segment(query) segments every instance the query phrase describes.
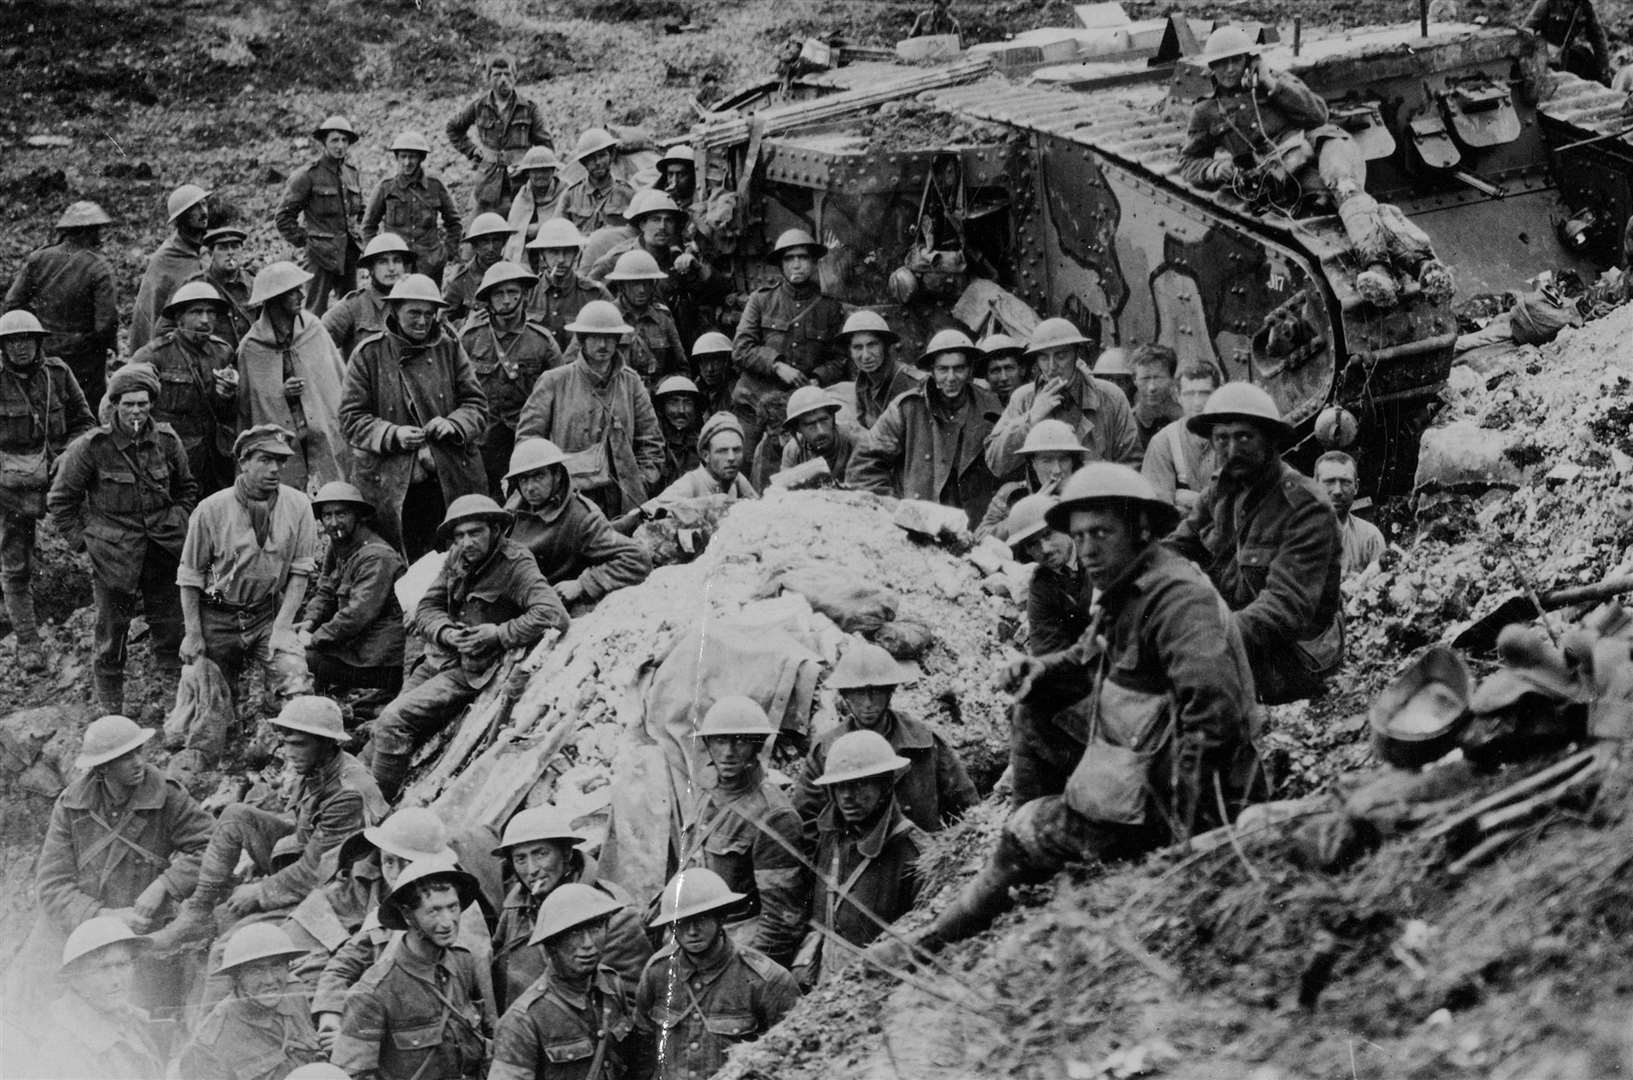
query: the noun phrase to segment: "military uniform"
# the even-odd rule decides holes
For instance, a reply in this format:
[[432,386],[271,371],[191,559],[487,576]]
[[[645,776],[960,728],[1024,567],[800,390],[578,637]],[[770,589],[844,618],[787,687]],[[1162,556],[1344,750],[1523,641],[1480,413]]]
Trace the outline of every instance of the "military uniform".
[[105,388],[108,355],[117,347],[118,318],[116,281],[111,263],[99,250],[63,240],[31,252],[18,268],[0,308],[6,311],[25,309],[35,314],[47,332],[44,344],[46,354],[59,357],[69,366],[91,406],[99,404]]
[[997,400],[990,390],[970,383],[953,411],[942,414],[932,395],[933,386],[928,381],[895,399],[852,453],[846,479],[851,486],[890,496],[934,502],[963,509],[971,529],[980,521],[999,483],[982,455],[982,447],[1000,412]]
[[[534,898],[525,885],[516,884],[506,896],[493,934],[494,984],[500,1009],[512,1008],[546,972],[545,950],[529,943],[543,898]],[[614,883],[596,880],[593,865],[584,871],[567,875],[560,884],[577,881],[600,890],[625,906],[608,918],[605,950],[601,960],[622,993],[633,993],[653,949],[647,938],[644,919],[627,892]]]
[[620,300],[616,302],[626,321],[635,331],[634,337],[645,348],[633,350],[632,367],[642,379],[650,397],[659,381],[670,374],[686,374],[689,370],[689,361],[672,313],[664,303],[653,301],[637,311]]
[[660,411],[658,417],[665,444],[664,462],[659,475],[658,489],[665,489],[686,473],[699,466],[701,461],[696,444],[701,427],[695,426],[682,430],[672,428]]
[[[895,753],[911,763],[896,781],[894,797],[904,815],[926,834],[938,831],[979,801],[979,796],[957,752],[923,722],[891,710],[875,729],[887,739]],[[804,822],[815,822],[827,804],[827,789],[814,783],[825,771],[828,752],[841,736],[861,728],[847,717],[815,738],[802,764],[792,796],[793,807]]]
[[441,314],[449,326],[457,328],[462,326],[467,316],[476,310],[476,294],[487,271],[497,262],[498,258],[485,265],[474,259],[462,265],[443,287],[443,297],[447,306]]
[[563,364],[562,354],[549,330],[536,322],[522,321],[513,330],[497,330],[486,308],[473,313],[460,333],[459,341],[473,365],[488,402],[488,423],[482,440],[482,453],[490,490],[497,492],[506,473],[521,410],[542,372]]
[[[500,102],[493,91],[475,99],[448,121],[445,132],[454,149],[475,164],[480,172],[474,195],[477,213],[491,211],[505,215],[515,192],[509,169],[533,146],[554,146],[539,105],[514,93],[507,102]],[[494,155],[492,161],[484,161],[469,133],[474,125],[480,145]]]
[[[8,1073],[16,1066],[16,1074],[39,1080],[123,1080],[165,1076],[165,1059],[145,1014],[134,1008],[112,1015],[96,1007],[71,990],[52,1002],[39,1022],[15,1040],[8,1035],[7,1059]],[[19,1053],[16,1042],[33,1044]]]
[[[227,303],[226,319],[217,319],[214,334],[226,341],[235,350],[254,322],[248,303],[253,281],[252,277],[246,270],[238,269],[229,277],[218,276],[214,271],[202,271],[187,279],[188,282],[203,282],[213,287]],[[165,330],[174,328],[168,319],[161,318],[158,329]]]
[[[1047,417],[1069,423],[1080,444],[1089,450],[1088,461],[1104,460],[1139,468],[1144,457],[1132,409],[1125,394],[1112,382],[1092,377],[1079,368],[1074,374],[1072,383],[1062,392],[1060,404]],[[985,451],[986,461],[993,474],[1001,479],[1020,474],[1025,462],[1020,450],[1033,425],[1029,412],[1044,381],[1041,376],[1016,388],[988,436]]]
[[346,545],[331,543],[300,617],[310,627],[307,666],[321,687],[384,689],[394,693],[400,688],[405,638],[402,614],[393,586],[406,569],[401,555],[362,522]]
[[159,335],[131,356],[130,363],[149,363],[157,373],[162,387],[152,407],[152,422],[168,424],[180,436],[187,455],[190,472],[203,497],[230,484],[235,470],[230,451],[238,420],[236,394],[227,397],[215,390],[214,371],[232,368],[236,372],[236,356],[232,347],[219,336],[172,329]]
[[272,1009],[235,996],[220,1001],[208,1013],[178,1055],[173,1069],[176,1080],[280,1080],[299,1065],[327,1060],[302,997],[296,994],[285,997]]
[[[413,253],[417,270],[439,284],[448,259],[458,251],[462,236],[461,218],[448,190],[440,179],[429,175],[422,169],[412,181],[398,175],[387,178],[377,187],[364,214],[362,228],[362,239],[365,246],[383,231],[397,235],[407,243]],[[437,230],[440,216],[443,230]]]
[[573,335],[564,329],[566,325],[575,321],[584,305],[593,300],[612,301],[612,296],[605,286],[575,273],[567,285],[557,289],[547,277],[542,277],[540,285],[534,288],[527,301],[527,311],[529,319],[546,327],[554,336],[559,347],[565,351],[574,344]]
[[329,307],[322,317],[323,324],[344,360],[349,360],[354,347],[367,337],[384,331],[390,310],[385,295],[372,282],[347,294],[343,299]]
[[[874,821],[856,824],[846,821],[830,801],[816,820],[818,839],[816,866],[822,873],[813,878],[812,916],[816,925],[854,946],[866,946],[883,932],[875,919],[891,924],[914,906],[920,888],[915,866],[926,843],[926,834],[904,815],[895,798],[888,796]],[[841,948],[830,946],[821,930],[813,930],[802,946],[795,967],[806,967],[814,956],[819,958],[819,981],[825,981],[853,963],[854,956]]]
[[789,434],[781,449],[777,471],[790,469],[820,457],[825,461],[835,482],[843,482],[855,444],[849,431],[836,424],[832,443],[826,452],[819,455],[812,450],[798,433]]
[[846,378],[846,358],[831,340],[841,331],[844,317],[839,301],[822,293],[815,281],[796,289],[785,282],[755,290],[749,296],[733,336],[733,360],[740,374],[733,395],[733,409],[744,426],[745,446],[756,445],[761,431],[760,402],[771,394],[789,392],[774,370],[777,362],[787,363],[816,385],[827,386]]
[[459,944],[442,951],[436,961],[423,958],[402,943],[387,952],[362,977],[346,998],[340,1030],[330,1060],[353,1077],[371,1076],[381,1080],[473,1080],[481,1075],[488,1058],[488,1034],[494,1027],[492,1004],[481,997],[475,959]]
[[636,998],[636,1022],[644,1033],[657,1040],[660,1051],[655,1080],[706,1080],[723,1065],[732,1046],[758,1038],[773,1026],[797,1003],[799,992],[795,980],[785,968],[753,948],[738,946],[727,940],[722,956],[707,968],[699,968],[688,954],[673,944],[655,954],[642,977]]
[[297,170],[290,178],[274,222],[279,232],[292,247],[305,249],[306,268],[315,276],[307,288],[306,308],[321,316],[333,294],[340,295],[354,283],[362,246],[361,222],[364,209],[358,168],[348,161],[337,162],[326,153],[313,162]]
[[568,186],[561,196],[560,215],[568,219],[586,236],[599,229],[624,224],[623,215],[634,193],[630,185],[614,176],[610,179],[607,187],[599,190],[592,188],[587,176]]
[[583,993],[574,992],[557,979],[541,978],[524,991],[499,1020],[489,1080],[535,1080],[540,1077],[564,1080],[610,1080],[645,1076],[652,1057],[649,1037],[635,1030],[635,1023],[620,980],[612,968],[600,967]]
[[198,241],[184,236],[175,230],[148,259],[133,307],[131,325],[126,347],[134,354],[153,338],[164,307],[181,284],[199,272],[202,250]]
[[570,489],[564,476],[553,501],[542,509],[522,505],[519,493],[506,504],[514,517],[509,537],[529,551],[552,586],[571,580],[579,584],[585,602],[594,602],[614,590],[643,582],[652,571],[651,557],[644,546],[614,530],[598,506]]

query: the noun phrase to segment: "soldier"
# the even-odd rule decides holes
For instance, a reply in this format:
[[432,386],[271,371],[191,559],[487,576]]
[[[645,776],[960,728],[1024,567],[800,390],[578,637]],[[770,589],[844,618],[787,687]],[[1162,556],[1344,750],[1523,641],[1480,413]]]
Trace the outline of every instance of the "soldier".
[[460,267],[442,289],[446,308],[442,316],[457,330],[476,303],[476,295],[488,271],[499,262],[506,241],[510,234],[505,219],[497,213],[486,212],[476,216],[467,230],[464,239],[470,245],[471,259]]
[[599,879],[595,862],[579,848],[588,839],[572,827],[569,819],[552,806],[539,806],[522,810],[509,821],[495,855],[508,859],[517,882],[505,898],[494,936],[494,983],[500,1009],[514,1005],[533,984],[546,974],[547,950],[539,950],[542,908],[565,889],[568,895],[587,888],[608,904],[599,962],[610,969],[621,992],[632,993],[652,951],[641,916],[628,893],[615,883]]
[[31,585],[37,521],[44,516],[53,465],[70,442],[95,423],[70,369],[62,360],[45,354],[46,330],[30,312],[18,310],[0,315],[0,585],[15,639],[17,657],[26,672],[45,670]]
[[692,1080],[713,1075],[724,1063],[730,1048],[768,1032],[797,1002],[800,991],[792,975],[781,965],[755,948],[736,942],[727,932],[725,918],[749,897],[732,889],[721,876],[705,868],[682,869],[663,889],[659,913],[649,925],[669,929],[670,942],[656,952],[641,979],[635,1001],[637,1031],[648,1039],[661,1039],[653,1080]]
[[622,340],[633,331],[612,302],[590,301],[565,329],[574,334],[577,356],[540,377],[523,411],[517,427],[517,439],[543,436],[569,454],[568,468],[576,491],[591,499],[612,519],[639,507],[656,487],[662,463],[663,439],[649,396],[638,375],[629,368]]
[[406,931],[397,947],[384,953],[346,998],[341,1028],[330,1059],[355,1080],[417,1080],[428,1077],[475,1077],[483,1075],[488,1057],[488,1038],[494,1027],[493,1002],[483,997],[475,959],[459,941],[461,913],[480,893],[475,879],[448,860],[426,859],[410,865],[380,909],[380,922],[384,928]]
[[836,417],[842,407],[841,403],[820,387],[805,386],[794,391],[789,397],[783,426],[788,436],[782,448],[779,465],[784,471],[819,457],[827,464],[830,476],[840,482],[846,475],[854,444],[849,431],[838,427]]
[[[1009,886],[1045,881],[1069,861],[1094,865],[1138,856],[1219,823],[1215,808],[1221,798],[1239,807],[1253,765],[1257,718],[1245,651],[1219,595],[1200,571],[1158,544],[1179,514],[1130,468],[1097,461],[1074,474],[1047,518],[1050,526],[1071,534],[1090,580],[1099,591],[1094,630],[1067,652],[1013,661],[1003,673],[1018,702],[1032,702],[1036,720],[1054,720],[1014,730],[1012,760],[1016,805],[986,866],[912,943],[925,951],[978,933],[1009,905]],[[874,944],[868,952],[887,963],[905,960],[906,947],[894,939]],[[1048,696],[1076,705],[1061,715],[1042,704]]]
[[137,959],[148,950],[149,943],[116,917],[95,917],[76,927],[63,947],[59,978],[67,989],[51,1003],[38,1028],[26,1032],[34,1044],[21,1054],[8,1046],[8,1058],[20,1058],[18,1074],[45,1080],[128,1080],[133,1077],[159,1077],[165,1074],[165,1059],[145,1014],[131,1003]]
[[515,440],[515,430],[523,407],[543,371],[563,365],[562,355],[552,334],[543,326],[528,319],[523,301],[540,280],[521,266],[501,260],[489,268],[475,294],[476,307],[459,334],[460,345],[470,359],[488,403],[488,422],[481,445],[488,492],[499,493]]
[[1519,26],[1536,34],[1548,45],[1549,66],[1567,71],[1584,79],[1608,85],[1611,77],[1611,55],[1607,36],[1591,0],[1536,0]]
[[778,284],[755,290],[747,301],[733,339],[734,356],[740,375],[733,401],[751,445],[759,440],[757,417],[750,416],[767,394],[780,389],[786,392],[811,382],[825,387],[846,377],[844,358],[832,342],[841,331],[843,313],[839,301],[822,293],[816,264],[828,250],[802,229],[790,229],[781,234],[768,258],[779,267],[782,279]]
[[653,394],[653,402],[665,443],[664,463],[660,473],[659,486],[665,488],[684,474],[701,464],[696,442],[701,428],[703,395],[692,380],[683,375],[670,375],[659,383]]
[[809,895],[802,871],[803,843],[801,823],[786,794],[766,776],[760,753],[774,731],[763,709],[749,698],[729,694],[711,705],[694,735],[702,744],[716,783],[704,788],[690,826],[673,840],[683,872],[689,867],[705,867],[738,890],[737,897],[748,901],[733,913],[727,927],[734,943],[752,947],[779,963],[792,958],[802,936]]
[[304,265],[315,277],[306,299],[308,308],[321,317],[333,296],[343,296],[354,282],[362,243],[361,223],[364,208],[358,167],[345,160],[358,135],[344,116],[333,115],[320,122],[311,135],[323,150],[316,160],[299,169],[290,178],[274,222],[281,236],[298,251],[304,250]]
[[603,128],[589,128],[580,135],[570,160],[584,168],[585,176],[571,184],[562,195],[559,212],[585,235],[606,227],[620,227],[626,224],[624,214],[634,193],[630,185],[613,175],[613,160],[618,151],[619,140]]
[[117,347],[118,314],[116,281],[110,261],[100,252],[101,229],[113,221],[99,205],[89,201],[72,203],[56,222],[57,242],[32,251],[20,264],[0,306],[0,311],[27,310],[35,314],[47,331],[46,351],[67,363],[89,402],[101,403],[109,358]]
[[1012,508],[1007,523],[1008,544],[1018,561],[1035,563],[1028,587],[1026,648],[1029,655],[1042,656],[1064,650],[1074,644],[1089,627],[1085,603],[1090,591],[1070,536],[1048,525],[1047,513],[1058,501],[1054,495],[1035,494],[1023,497]]
[[445,265],[459,247],[462,224],[460,215],[444,183],[424,170],[424,164],[431,149],[425,136],[417,131],[403,131],[396,136],[389,148],[398,166],[397,174],[382,181],[375,191],[363,216],[362,235],[366,243],[365,256],[382,229],[403,239],[414,255],[416,268],[440,286]]
[[[508,166],[534,146],[553,147],[553,141],[538,105],[516,93],[516,71],[513,59],[498,54],[489,58],[486,68],[489,90],[469,103],[447,122],[445,132],[454,149],[479,169],[474,198],[477,213],[507,213],[516,189]],[[477,139],[472,141],[469,130],[475,126]]]
[[[544,974],[520,994],[499,1020],[489,1080],[528,1080],[547,1075],[574,1075],[596,1080],[604,1076],[648,1077],[655,1061],[651,1037],[636,1031],[627,987],[607,960],[613,922],[632,913],[629,907],[589,886],[571,883],[560,886],[539,904],[538,921],[527,941],[544,957]],[[645,944],[638,917],[633,928]]]
[[108,422],[72,443],[61,457],[47,502],[57,532],[90,555],[93,599],[96,604],[94,685],[98,706],[109,712],[122,712],[128,629],[139,600],[149,628],[157,673],[164,686],[172,686],[179,676],[183,620],[175,582],[189,517],[197,501],[197,483],[192,479],[181,438],[169,425],[152,422],[151,411],[161,389],[157,374],[147,364],[127,364],[112,375],[106,397],[111,409]]
[[1020,498],[1037,493],[1054,494],[1068,477],[1090,459],[1091,453],[1079,443],[1070,426],[1061,420],[1042,420],[1028,433],[1019,454],[1026,465],[1023,479],[1008,482],[998,489],[974,535],[978,540],[990,535],[1007,540],[1006,519]]
[[891,353],[900,338],[878,312],[864,309],[849,315],[835,341],[837,346],[846,351],[855,382],[856,414],[857,423],[865,431],[871,428],[889,405],[902,394],[919,387],[921,381]]
[[525,263],[527,246],[535,239],[541,227],[547,222],[559,216],[560,205],[566,188],[559,175],[561,162],[552,147],[536,146],[527,151],[515,171],[526,179],[510,205],[507,221],[511,234],[505,244],[502,255],[505,260],[517,263]]
[[1343,660],[1343,638],[1341,594],[1342,544],[1333,510],[1322,487],[1281,461],[1277,449],[1290,443],[1294,434],[1267,393],[1253,384],[1232,382],[1213,392],[1202,412],[1186,422],[1193,433],[1209,437],[1219,468],[1218,476],[1203,493],[1185,521],[1166,539],[1169,546],[1204,569],[1230,608],[1249,661],[1261,702],[1274,705],[1320,695]]
[[[290,803],[294,814],[278,814],[242,803],[230,804],[217,819],[199,867],[196,884],[176,918],[151,938],[161,954],[190,942],[214,937],[218,907],[229,920],[296,905],[321,882],[328,857],[347,837],[385,816],[386,804],[364,765],[342,748],[350,741],[339,706],[330,699],[306,695],[291,698],[269,723],[279,730],[283,758],[299,780]],[[301,849],[299,860],[263,877],[231,887],[235,871],[245,855],[262,873],[271,869],[271,850],[279,839],[292,833]]]
[[1142,453],[1156,433],[1172,421],[1182,417],[1183,411],[1176,395],[1177,386],[1178,358],[1173,349],[1161,344],[1147,344],[1135,348],[1130,357],[1136,393],[1132,408]]
[[792,797],[793,807],[808,827],[821,815],[826,801],[820,781],[836,741],[858,730],[876,733],[888,741],[894,753],[902,756],[907,764],[895,784],[896,797],[906,817],[927,834],[940,831],[980,799],[958,755],[946,741],[918,719],[891,708],[895,689],[910,678],[882,646],[853,638],[826,683],[838,696],[840,721],[817,736],[800,767]]
[[[215,333],[235,349],[254,319],[248,307],[253,278],[243,266],[243,247],[248,234],[237,227],[224,226],[210,229],[201,240],[201,270],[190,277],[188,281],[202,281],[212,286],[227,305],[215,325]],[[160,330],[169,326],[161,319]]]
[[933,337],[918,364],[931,369],[930,377],[918,387],[896,398],[852,454],[847,480],[848,485],[895,497],[925,500],[962,508],[972,528],[981,520],[998,485],[980,451],[1000,412],[996,399],[989,391],[970,383],[975,344],[959,330],[945,330]]
[[624,213],[635,235],[613,246],[589,269],[590,278],[607,282],[626,254],[639,251],[651,257],[654,266],[666,276],[657,280],[655,297],[669,308],[683,341],[693,341],[700,331],[704,308],[718,306],[730,290],[730,277],[716,273],[708,262],[699,258],[694,246],[685,244],[688,212],[665,192],[645,188],[634,195]]
[[1178,394],[1182,416],[1157,432],[1147,445],[1141,471],[1161,497],[1173,502],[1183,512],[1188,512],[1195,504],[1199,494],[1211,481],[1216,470],[1210,441],[1188,430],[1187,421],[1201,412],[1209,396],[1223,382],[1219,369],[1210,363],[1193,364],[1180,373]]
[[199,280],[181,285],[161,310],[174,328],[163,330],[132,355],[130,363],[151,365],[162,385],[153,410],[153,421],[169,425],[180,435],[188,458],[189,470],[204,496],[228,486],[234,474],[229,450],[237,423],[238,376],[233,348],[214,332],[219,320],[227,318],[227,304],[213,286]]
[[1347,579],[1361,573],[1377,562],[1386,549],[1384,538],[1377,526],[1355,516],[1352,511],[1358,488],[1358,472],[1355,460],[1343,451],[1334,450],[1322,454],[1315,463],[1314,480],[1327,492],[1339,525],[1342,557],[1342,576]]
[[169,237],[148,259],[133,307],[132,320],[126,348],[134,355],[153,337],[161,309],[180,286],[200,270],[201,245],[208,228],[208,191],[190,182],[177,188],[169,196],[167,202],[168,221],[175,227]]
[[1128,398],[1111,383],[1088,374],[1079,364],[1079,349],[1089,343],[1067,319],[1055,318],[1042,320],[1031,336],[1025,354],[1034,358],[1035,378],[1015,390],[988,438],[984,457],[995,476],[1008,477],[1022,466],[1019,451],[1032,427],[1046,418],[1066,421],[1093,459],[1137,465],[1141,459],[1139,439]]
[[547,439],[529,438],[516,444],[504,482],[511,493],[506,506],[514,518],[509,537],[532,553],[545,577],[565,605],[596,602],[611,591],[645,581],[651,570],[651,558],[645,547],[616,532],[596,504],[575,492],[566,465],[567,455]]
[[700,464],[680,477],[657,495],[615,523],[615,527],[626,533],[632,532],[642,521],[661,516],[678,502],[723,494],[732,499],[756,498],[758,491],[743,473],[744,457],[742,428],[732,413],[718,413],[705,421],[698,435],[697,447]]
[[375,511],[354,486],[341,480],[325,484],[312,499],[312,507],[329,541],[315,585],[310,591],[296,628],[318,693],[357,689],[380,691],[393,698],[401,687],[405,639],[402,614],[393,586],[406,570],[400,554],[369,527]]
[[481,458],[481,441],[488,419],[487,403],[473,365],[438,315],[445,304],[432,280],[416,273],[400,280],[388,298],[390,309],[384,330],[359,342],[348,363],[340,414],[356,463],[352,479],[376,511],[380,534],[403,550],[410,563],[429,550],[435,526],[447,506],[464,493],[486,490],[486,477]]
[[825,794],[825,804],[816,820],[817,853],[812,889],[813,929],[803,942],[791,972],[804,989],[826,982],[855,959],[853,952],[824,947],[830,934],[860,948],[884,933],[881,923],[891,923],[912,908],[920,888],[915,866],[925,845],[926,834],[904,814],[899,801],[899,779],[912,764],[894,750],[885,737],[872,730],[854,730],[833,741],[822,774],[813,781]]
[[529,264],[541,278],[541,287],[535,288],[528,301],[529,318],[549,328],[563,350],[572,345],[572,334],[565,327],[576,320],[584,305],[593,300],[612,301],[611,293],[602,285],[578,274],[577,269],[585,241],[575,226],[567,218],[557,217],[543,223],[534,237],[527,245]]
[[691,147],[685,144],[677,144],[666,149],[657,162],[658,179],[654,189],[664,193],[679,207],[689,207],[698,201],[699,196],[695,155]]
[[231,980],[232,992],[209,1011],[177,1056],[172,1073],[179,1080],[283,1080],[292,1068],[325,1059],[302,995],[291,987],[290,962],[305,954],[282,929],[268,922],[245,925],[230,936],[215,974]]
[[406,241],[394,233],[383,232],[370,239],[360,259],[360,264],[369,277],[368,283],[348,294],[323,314],[323,324],[344,360],[349,359],[357,343],[369,336],[383,331],[390,308],[388,298],[398,282],[412,271],[417,261]]
[[734,384],[731,340],[719,331],[710,331],[700,335],[691,347],[692,375],[702,399],[699,415],[711,415],[717,412],[734,411],[733,398]]
[[1121,391],[1132,408],[1137,395],[1134,372],[1130,363],[1128,350],[1121,347],[1112,347],[1103,350],[1094,360],[1090,370],[1093,376],[1097,379],[1114,386]]
[[318,317],[302,308],[303,288],[314,279],[311,274],[284,260],[265,267],[256,276],[248,305],[257,311],[257,320],[238,347],[238,388],[239,424],[244,428],[272,424],[292,434],[293,454],[283,467],[281,482],[306,494],[349,473],[350,453],[339,418],[345,363]]
[[689,366],[686,350],[670,309],[657,298],[661,283],[667,281],[668,276],[647,252],[639,250],[630,250],[618,256],[615,266],[604,278],[613,291],[618,309],[635,331],[631,344],[631,358],[633,366],[649,393],[663,376],[684,372]]
[[1004,333],[992,333],[978,342],[982,355],[977,373],[1002,404],[1007,405],[1014,392],[1028,378],[1024,344]]
[[424,655],[407,678],[402,692],[377,719],[373,734],[375,779],[387,799],[394,801],[405,779],[413,749],[456,717],[486,686],[509,649],[530,649],[549,629],[566,630],[569,620],[557,594],[544,579],[531,552],[502,535],[510,516],[486,495],[465,495],[453,501],[437,533],[438,544],[450,546],[447,561],[417,607],[409,629],[427,642]]

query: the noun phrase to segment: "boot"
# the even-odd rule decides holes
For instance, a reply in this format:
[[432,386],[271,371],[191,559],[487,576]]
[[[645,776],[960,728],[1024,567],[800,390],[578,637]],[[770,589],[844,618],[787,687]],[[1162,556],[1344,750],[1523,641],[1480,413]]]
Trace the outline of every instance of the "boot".
[[381,750],[376,743],[373,759],[373,775],[382,796],[387,803],[394,803],[398,797],[407,774],[410,762],[410,754],[389,753]]
[[880,966],[901,969],[913,967],[913,951],[936,952],[944,945],[968,938],[985,930],[996,917],[1011,906],[1009,887],[1023,881],[1022,869],[1006,854],[1002,840],[999,849],[975,878],[964,886],[949,906],[942,910],[929,926],[909,940],[885,936],[865,949],[865,956]]
[[215,897],[201,898],[196,892],[184,902],[175,918],[163,928],[148,936],[148,940],[155,954],[161,956],[172,954],[192,943],[210,941],[217,931],[214,916]]
[[1450,269],[1437,259],[1429,258],[1418,267],[1417,280],[1426,298],[1437,304],[1449,301],[1455,293],[1455,284]]
[[114,674],[94,672],[94,690],[97,706],[104,715],[124,715],[124,678],[122,673]]
[[1398,285],[1386,266],[1380,263],[1374,263],[1356,276],[1356,289],[1363,299],[1380,309],[1392,308],[1398,301]]
[[28,575],[7,575],[0,584],[3,588],[5,607],[14,632],[16,653],[19,664],[26,672],[37,673],[45,670],[46,664],[39,637],[36,610]]

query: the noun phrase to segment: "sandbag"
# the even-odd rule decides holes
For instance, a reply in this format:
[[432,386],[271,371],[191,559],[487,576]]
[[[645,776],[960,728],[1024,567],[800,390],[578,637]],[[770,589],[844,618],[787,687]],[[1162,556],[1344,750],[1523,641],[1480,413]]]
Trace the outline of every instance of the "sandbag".
[[1526,345],[1541,345],[1552,341],[1565,326],[1582,326],[1584,320],[1576,305],[1548,289],[1517,295],[1509,314],[1510,331],[1515,342]]
[[230,689],[219,667],[205,656],[184,667],[178,682],[176,703],[164,721],[164,735],[167,746],[183,745],[198,752],[208,767],[220,761],[228,732],[236,728],[236,718]]
[[771,579],[769,591],[763,595],[775,595],[782,590],[796,592],[805,597],[813,609],[828,617],[845,632],[874,636],[882,626],[893,619],[899,607],[899,597],[894,593],[871,583],[859,575],[833,566],[810,564],[781,572]]
[[934,634],[929,626],[919,621],[906,619],[887,622],[877,630],[873,636],[874,642],[887,651],[895,659],[905,661],[919,660],[934,642]]

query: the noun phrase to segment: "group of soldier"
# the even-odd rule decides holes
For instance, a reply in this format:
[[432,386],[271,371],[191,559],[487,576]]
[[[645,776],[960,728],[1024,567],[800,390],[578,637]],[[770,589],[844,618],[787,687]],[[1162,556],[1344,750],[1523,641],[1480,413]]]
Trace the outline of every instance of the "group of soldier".
[[[89,554],[96,606],[95,693],[103,715],[85,733],[79,776],[57,802],[37,873],[42,918],[61,936],[64,991],[42,1026],[32,1076],[160,1076],[167,1051],[181,1077],[702,1077],[780,1018],[801,993],[858,962],[896,970],[984,926],[1009,903],[1010,886],[1047,877],[1066,862],[1121,859],[1221,822],[1265,788],[1254,749],[1262,707],[1319,695],[1344,653],[1339,581],[1380,557],[1382,536],[1354,515],[1356,463],[1333,452],[1307,478],[1282,460],[1294,434],[1267,393],[1155,344],[1100,351],[1066,318],[1046,318],[1022,335],[944,327],[904,361],[901,334],[879,310],[846,310],[822,289],[823,243],[794,228],[769,245],[777,283],[748,293],[729,337],[720,328],[732,277],[709,246],[694,158],[683,148],[665,153],[656,185],[635,190],[615,172],[620,139],[602,128],[583,133],[572,156],[585,175],[566,185],[537,107],[516,95],[513,66],[490,67],[491,89],[449,123],[448,137],[480,167],[479,213],[466,229],[413,131],[391,144],[400,169],[363,208],[349,122],[330,116],[313,131],[322,156],[290,179],[277,227],[302,254],[247,273],[243,229],[211,226],[205,190],[184,184],[168,200],[173,234],[150,260],[121,362],[95,204],[75,204],[17,275],[0,322],[0,578],[24,666],[42,663],[28,584],[36,521],[43,517]],[[771,781],[764,760],[776,730],[759,702],[730,696],[709,704],[695,733],[711,776],[693,818],[671,840],[675,877],[651,904],[598,877],[584,834],[550,806],[521,810],[497,839],[398,802],[415,750],[477,698],[501,666],[610,592],[645,579],[652,559],[633,533],[689,498],[751,498],[791,469],[853,488],[948,505],[1033,568],[1026,657],[1000,673],[1014,698],[1008,791],[1015,810],[987,867],[915,937],[889,928],[916,901],[920,845],[979,798],[958,757],[932,728],[891,704],[904,670],[880,647],[857,639],[828,674],[842,719],[811,742],[791,792]],[[160,685],[202,658],[216,664],[234,695],[251,664],[266,667],[284,703],[271,724],[298,783],[284,814],[235,803],[214,819],[145,758],[152,731],[123,716],[127,633],[138,607],[147,618]],[[446,558],[412,611],[398,606],[397,579],[433,547]],[[134,1003],[201,1018],[167,1040],[146,1026]],[[219,754],[230,732],[206,717],[186,746]],[[207,981],[187,978],[212,940]],[[442,275],[461,242],[469,261]]]

